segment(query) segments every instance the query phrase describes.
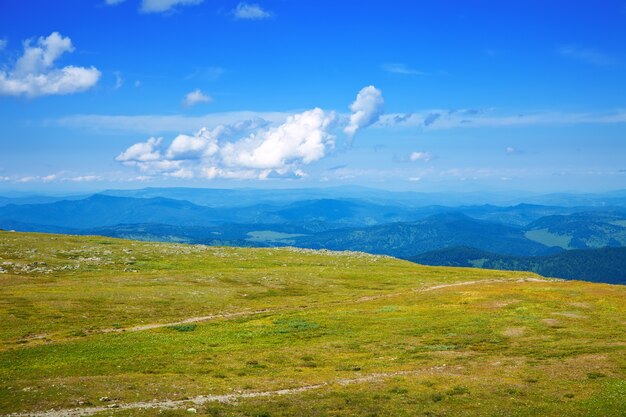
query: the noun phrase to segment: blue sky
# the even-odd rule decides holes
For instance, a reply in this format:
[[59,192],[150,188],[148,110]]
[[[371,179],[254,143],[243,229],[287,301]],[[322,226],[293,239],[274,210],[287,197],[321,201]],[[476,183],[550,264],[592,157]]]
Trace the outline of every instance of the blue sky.
[[626,187],[626,1],[541,1],[341,2],[298,0],[221,1],[215,0],[60,0],[53,2],[24,0],[0,3],[0,190],[53,191],[161,186],[226,187],[302,187],[352,184],[420,191],[455,190],[600,191]]

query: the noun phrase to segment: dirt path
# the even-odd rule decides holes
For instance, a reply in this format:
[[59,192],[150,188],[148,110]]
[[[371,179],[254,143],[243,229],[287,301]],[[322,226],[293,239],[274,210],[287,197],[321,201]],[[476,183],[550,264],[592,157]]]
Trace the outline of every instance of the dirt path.
[[141,331],[174,326],[201,322],[224,318],[226,319],[231,318],[261,314],[272,311],[268,309],[260,309],[262,310],[243,311],[231,313],[216,314],[204,316],[192,317],[180,321],[165,323],[156,323],[136,326],[125,328],[112,328],[97,330],[93,332],[94,334],[105,333],[115,333],[128,332]]
[[[434,291],[439,289],[462,286],[481,284],[500,283],[512,283],[535,282],[553,282],[556,280],[550,279],[545,279],[528,277],[530,278],[521,278],[516,280],[506,279],[494,279],[484,280],[464,281],[455,283],[435,285],[433,286],[412,289],[411,291],[417,293]],[[400,292],[398,293],[384,294],[362,297],[356,300],[356,302],[361,302],[370,301],[383,298],[390,298],[407,294],[407,292]]]
[[289,395],[297,394],[309,391],[316,390],[331,386],[344,386],[362,383],[375,382],[398,376],[408,376],[457,371],[463,368],[459,366],[447,366],[443,365],[417,370],[410,370],[382,373],[374,373],[354,378],[344,379],[338,379],[326,382],[286,389],[266,391],[241,392],[219,395],[203,395],[184,400],[167,400],[112,404],[105,406],[99,406],[80,408],[43,411],[45,412],[17,413],[6,415],[6,417],[79,417],[88,416],[105,411],[144,409],[173,409],[190,408],[212,402],[217,402],[229,404],[243,399]]

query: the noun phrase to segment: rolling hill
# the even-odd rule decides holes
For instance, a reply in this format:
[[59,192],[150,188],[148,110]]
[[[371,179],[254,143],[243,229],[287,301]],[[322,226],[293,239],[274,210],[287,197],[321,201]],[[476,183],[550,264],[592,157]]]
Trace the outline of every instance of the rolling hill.
[[41,417],[80,416],[188,416],[242,416],[466,415],[614,416],[626,409],[626,348],[621,341],[624,331],[626,286],[545,279],[533,273],[425,266],[390,258],[359,253],[279,248],[258,249],[138,242],[94,236],[89,237],[0,232],[0,415]]

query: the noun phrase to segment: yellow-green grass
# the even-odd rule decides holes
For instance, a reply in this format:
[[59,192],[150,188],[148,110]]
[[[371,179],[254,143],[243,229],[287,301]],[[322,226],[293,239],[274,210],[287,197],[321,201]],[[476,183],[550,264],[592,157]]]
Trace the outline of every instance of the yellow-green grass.
[[[0,275],[0,414],[95,407],[96,415],[191,415],[187,408],[194,407],[199,415],[249,416],[324,415],[619,415],[626,407],[626,287],[542,279],[534,274],[459,268],[426,267],[385,257],[283,249],[221,248],[126,241],[99,237],[82,237],[0,232],[0,266],[7,272]],[[141,401],[194,400],[196,396],[234,394],[230,402],[176,403],[175,409],[105,408],[115,405],[130,406]],[[235,315],[182,324],[185,319],[231,313]],[[280,394],[275,391],[309,386],[313,389]],[[141,330],[133,327],[163,323],[163,327]],[[267,393],[260,397],[237,397],[238,393]]]

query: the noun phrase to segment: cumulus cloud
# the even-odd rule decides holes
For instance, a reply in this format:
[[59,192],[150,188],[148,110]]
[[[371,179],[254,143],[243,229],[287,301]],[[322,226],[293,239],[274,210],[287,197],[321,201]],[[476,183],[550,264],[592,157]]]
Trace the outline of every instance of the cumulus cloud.
[[351,138],[355,135],[357,131],[373,124],[378,121],[383,112],[383,106],[384,102],[381,91],[370,85],[360,90],[355,100],[350,107],[352,113],[350,117],[349,124],[344,128],[344,132]]
[[166,12],[179,5],[183,6],[190,5],[196,5],[201,3],[205,0],[142,0],[141,11],[145,13],[159,13]]
[[412,152],[409,157],[410,161],[422,161],[427,162],[434,158],[433,157],[429,152],[415,151],[417,152]]
[[211,130],[203,128],[193,135],[177,135],[168,147],[163,144],[162,139],[152,138],[145,142],[134,144],[118,156],[116,160],[126,165],[138,167],[142,171],[186,179],[196,177],[210,179],[219,178],[242,179],[265,179],[273,176],[288,177],[300,177],[305,175],[301,167],[323,158],[335,146],[334,137],[329,131],[335,119],[335,113],[317,108],[287,117],[280,126],[264,127],[253,122],[221,125]]
[[237,5],[237,7],[232,11],[236,19],[249,20],[259,20],[268,18],[272,16],[272,13],[262,9],[262,7],[257,4],[251,4],[242,2]]
[[162,157],[159,148],[164,138],[156,138],[152,137],[145,142],[137,143],[133,145],[116,157],[117,161],[129,163],[139,163],[143,162],[156,161]]
[[318,108],[289,117],[285,123],[277,127],[255,133],[246,138],[233,143],[226,144],[222,150],[222,156],[226,166],[243,167],[257,169],[278,169],[283,168],[299,161],[308,164],[323,157],[327,149],[334,146],[334,137],[327,131],[334,118],[334,114],[329,114]]
[[102,74],[94,67],[87,68],[83,67],[69,66],[61,68],[55,68],[54,63],[62,55],[67,52],[73,52],[74,48],[70,38],[61,36],[58,32],[53,32],[47,37],[40,37],[34,45],[30,39],[23,43],[24,51],[22,55],[8,72],[0,71],[0,95],[5,95],[34,97],[46,95],[69,94],[84,91],[94,86]]
[[193,91],[186,94],[182,102],[185,107],[191,107],[197,104],[202,103],[207,103],[212,101],[211,97],[202,93],[202,91],[198,89]]
[[167,150],[166,155],[168,159],[174,160],[197,159],[211,156],[218,152],[219,148],[217,139],[227,130],[223,126],[219,126],[211,131],[205,128],[200,129],[197,133],[192,136],[182,134],[177,136],[172,142]]

